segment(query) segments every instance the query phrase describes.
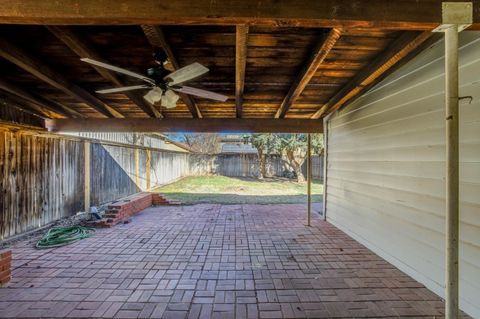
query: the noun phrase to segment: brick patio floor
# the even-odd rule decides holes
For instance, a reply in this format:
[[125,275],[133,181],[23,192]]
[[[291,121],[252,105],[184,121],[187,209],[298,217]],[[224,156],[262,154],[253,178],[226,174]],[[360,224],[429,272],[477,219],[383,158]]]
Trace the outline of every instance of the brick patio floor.
[[152,207],[133,218],[131,223],[97,231],[95,236],[65,247],[46,250],[35,250],[29,242],[18,243],[13,250],[13,279],[8,288],[0,289],[0,317],[30,318],[55,317],[177,318],[285,318],[378,317],[442,317],[443,303],[436,295],[331,225],[314,217],[313,227],[304,227],[305,207],[301,205],[197,205],[173,207]]

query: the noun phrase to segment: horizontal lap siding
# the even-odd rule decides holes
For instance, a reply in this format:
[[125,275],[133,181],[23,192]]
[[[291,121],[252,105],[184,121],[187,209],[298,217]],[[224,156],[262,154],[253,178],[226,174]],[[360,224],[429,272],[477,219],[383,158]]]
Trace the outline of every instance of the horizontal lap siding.
[[[444,268],[445,208],[445,134],[443,41],[433,46],[385,80],[372,90],[332,117],[328,123],[328,151],[326,208],[328,220],[424,284],[443,297]],[[461,100],[460,111],[460,248],[461,308],[475,316],[480,316],[480,80],[480,34],[463,32],[461,36],[460,65],[460,96],[473,96],[471,104],[466,100]]]
[[39,137],[17,132],[8,132],[0,131],[0,214],[0,236],[4,239],[44,225],[60,218],[68,216],[82,209],[83,201],[83,146],[82,142],[52,138]]

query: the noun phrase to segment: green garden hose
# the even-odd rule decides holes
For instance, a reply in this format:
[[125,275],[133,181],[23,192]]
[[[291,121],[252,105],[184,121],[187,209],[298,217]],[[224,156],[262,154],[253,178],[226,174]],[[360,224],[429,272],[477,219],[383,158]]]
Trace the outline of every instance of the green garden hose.
[[56,247],[63,246],[82,239],[92,236],[95,231],[93,228],[86,227],[75,225],[77,226],[61,227],[57,227],[49,229],[47,233],[37,242],[36,247],[40,249],[45,248],[51,248]]

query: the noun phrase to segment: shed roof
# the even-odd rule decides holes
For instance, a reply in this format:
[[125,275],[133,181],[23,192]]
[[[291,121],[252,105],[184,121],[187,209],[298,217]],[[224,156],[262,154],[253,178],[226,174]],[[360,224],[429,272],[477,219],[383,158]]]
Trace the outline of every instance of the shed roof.
[[256,154],[258,153],[256,148],[250,144],[238,143],[227,143],[222,145],[221,153],[238,154]]

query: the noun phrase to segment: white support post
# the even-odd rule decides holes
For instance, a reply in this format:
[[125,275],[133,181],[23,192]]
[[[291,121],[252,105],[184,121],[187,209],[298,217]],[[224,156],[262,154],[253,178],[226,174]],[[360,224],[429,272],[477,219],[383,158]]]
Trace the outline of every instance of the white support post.
[[307,134],[307,226],[311,226],[311,216],[312,204],[311,189],[312,171],[311,150],[311,134]]
[[446,318],[451,319],[458,317],[459,279],[459,255],[458,251],[459,247],[459,150],[458,146],[459,142],[459,128],[458,123],[459,109],[458,57],[458,27],[455,25],[445,30],[445,56],[446,84],[445,88],[446,118],[446,210],[446,265],[445,310]]
[[443,24],[433,31],[445,32],[445,89],[446,131],[446,225],[445,229],[446,233],[445,241],[446,245],[445,264],[445,319],[457,319],[459,312],[459,88],[458,39],[458,33],[472,23],[473,7],[471,2],[442,2],[442,20]]
[[332,115],[330,114],[323,118],[323,126],[324,130],[323,135],[324,144],[323,165],[323,208],[322,206],[323,214],[323,220],[326,221],[327,219],[327,184],[328,166],[327,168],[328,160],[328,131],[329,119]]

